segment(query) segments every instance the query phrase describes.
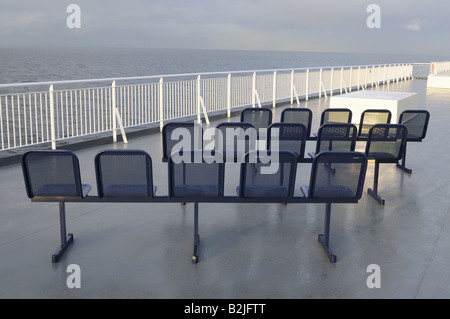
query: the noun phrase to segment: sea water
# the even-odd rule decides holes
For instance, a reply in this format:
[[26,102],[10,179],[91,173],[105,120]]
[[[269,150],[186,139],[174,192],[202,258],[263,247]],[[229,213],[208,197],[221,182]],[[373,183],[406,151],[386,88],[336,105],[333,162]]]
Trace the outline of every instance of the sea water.
[[0,49],[0,84],[12,83],[111,78],[192,73],[283,69],[313,67],[367,65],[409,63],[425,63],[437,61],[448,61],[449,57],[418,55],[408,55],[315,52],[261,51],[227,50],[164,49],[116,48],[71,48],[9,47]]

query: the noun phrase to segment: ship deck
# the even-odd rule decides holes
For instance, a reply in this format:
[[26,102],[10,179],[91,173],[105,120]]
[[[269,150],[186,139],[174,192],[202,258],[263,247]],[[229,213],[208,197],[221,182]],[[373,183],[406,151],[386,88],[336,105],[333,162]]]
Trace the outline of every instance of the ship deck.
[[[422,143],[408,143],[407,166],[413,170],[410,176],[392,164],[380,164],[379,192],[387,201],[383,207],[365,192],[358,204],[332,204],[330,244],[337,256],[337,263],[330,263],[317,238],[323,227],[325,204],[268,204],[200,203],[199,228],[201,239],[199,264],[191,263],[193,244],[193,203],[183,206],[178,203],[67,203],[67,232],[74,234],[74,241],[58,264],[52,264],[51,255],[60,243],[58,205],[54,203],[34,203],[27,198],[20,163],[0,167],[0,298],[88,298],[205,299],[285,299],[372,298],[379,299],[450,298],[450,168],[450,139],[446,137],[449,131],[450,107],[450,89],[426,88],[426,80],[416,79],[377,87],[372,90],[419,92],[419,108],[430,110],[431,116],[427,135]],[[75,151],[80,161],[83,182],[93,185],[92,194],[97,193],[93,157],[99,150],[114,148],[143,149],[153,158],[154,181],[160,195],[167,194],[167,164],[161,161],[162,134],[155,132],[128,139],[128,144],[120,142],[83,148]],[[330,97],[300,102],[313,111],[313,132],[317,130],[320,114],[329,105]],[[79,265],[81,288],[67,288],[68,268],[72,264]],[[311,164],[300,162],[296,188],[308,183]],[[371,280],[372,271],[369,265],[379,265],[379,288],[370,288],[367,282]],[[372,187],[374,162],[370,160],[364,189]],[[232,167],[227,172],[231,189],[233,180],[238,180],[239,166]],[[222,117],[211,119],[211,127],[223,121],[238,121],[238,113],[229,118]],[[281,112],[288,104],[274,109],[274,120],[278,122]],[[306,154],[315,147],[312,141],[307,144]],[[359,141],[356,148],[364,150],[364,143]]]

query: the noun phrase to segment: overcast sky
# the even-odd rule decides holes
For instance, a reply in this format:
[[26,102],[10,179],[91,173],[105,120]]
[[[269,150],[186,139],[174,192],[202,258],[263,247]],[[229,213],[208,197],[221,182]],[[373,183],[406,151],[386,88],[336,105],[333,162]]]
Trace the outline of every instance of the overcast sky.
[[[385,53],[450,55],[450,1],[446,0],[369,0],[276,0],[84,0],[0,0],[0,46],[21,46],[36,45],[68,46],[178,48],[262,50]],[[68,28],[66,22],[71,13],[66,12],[68,5],[73,3],[79,5],[81,28]],[[366,20],[373,12],[366,12],[369,4],[377,4],[380,9],[380,28],[368,28]]]

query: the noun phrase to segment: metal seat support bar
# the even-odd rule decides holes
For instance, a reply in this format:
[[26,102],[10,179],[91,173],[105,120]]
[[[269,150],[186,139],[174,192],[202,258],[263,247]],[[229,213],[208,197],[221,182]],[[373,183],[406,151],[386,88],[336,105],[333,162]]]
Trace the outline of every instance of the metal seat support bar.
[[198,230],[198,207],[199,203],[195,201],[194,206],[194,249],[192,259],[192,263],[198,263],[199,259],[198,261],[199,240],[200,241]]
[[379,166],[380,162],[376,160],[375,162],[374,177],[373,189],[368,188],[368,194],[374,198],[380,205],[384,205],[385,204],[385,200],[381,198],[378,194],[378,186]]
[[397,162],[396,166],[404,171],[409,174],[412,174],[412,169],[407,168],[406,165],[406,151],[407,143],[405,143],[404,150],[403,159],[402,157],[401,164]]
[[332,249],[330,248],[329,243],[330,230],[331,208],[331,203],[326,203],[325,219],[324,224],[324,234],[320,234],[318,235],[318,239],[328,256],[331,263],[335,263],[337,259],[337,258]]
[[73,242],[73,234],[66,234],[66,225],[65,206],[65,202],[61,201],[59,203],[60,225],[61,244],[56,251],[52,256],[52,263],[58,263],[60,259],[66,250]]

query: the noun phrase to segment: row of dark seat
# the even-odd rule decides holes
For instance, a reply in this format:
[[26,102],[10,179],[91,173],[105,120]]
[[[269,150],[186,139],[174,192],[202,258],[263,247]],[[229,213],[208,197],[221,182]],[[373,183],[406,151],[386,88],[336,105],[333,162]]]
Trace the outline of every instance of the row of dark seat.
[[[77,156],[72,151],[62,150],[35,150],[26,152],[22,157],[22,165],[27,194],[35,202],[60,202],[61,245],[52,257],[53,262],[58,261],[66,249],[73,241],[73,235],[66,235],[65,202],[191,202],[195,203],[194,226],[194,247],[193,262],[198,262],[198,204],[204,202],[227,203],[326,203],[326,227],[324,233],[319,236],[320,241],[332,262],[336,262],[336,257],[329,246],[329,230],[331,203],[356,203],[361,198],[367,165],[367,158],[364,153],[352,152],[322,152],[314,158],[309,184],[301,187],[302,196],[294,194],[298,163],[296,154],[290,151],[284,150],[269,152],[273,163],[268,163],[263,154],[257,151],[247,153],[241,167],[235,196],[224,195],[225,162],[210,160],[216,153],[202,150],[183,150],[184,161],[179,161],[170,155],[168,162],[168,195],[158,196],[153,181],[152,160],[149,154],[142,150],[105,150],[98,153],[94,160],[98,195],[92,196],[88,195],[92,185],[83,184]],[[263,172],[275,163],[277,168],[269,172]]]
[[[408,141],[419,141],[425,138],[430,115],[427,110],[405,110],[400,115],[397,123],[407,126],[409,132],[408,137]],[[375,124],[391,124],[392,114],[388,109],[367,109],[361,115],[359,122],[357,136],[361,138],[367,137],[369,129]],[[280,122],[285,123],[300,123],[306,126],[307,132],[307,138],[312,138],[311,133],[313,114],[310,109],[301,107],[291,107],[283,110],[280,117]],[[246,108],[241,112],[240,119],[241,122],[250,122],[257,128],[268,128],[272,122],[273,117],[271,108]],[[352,120],[352,111],[347,108],[327,108],[321,113],[319,126],[330,123],[355,123]]]
[[[336,108],[330,108],[322,111],[320,126],[317,134],[311,135],[312,111],[306,108],[287,108],[282,111],[280,122],[272,123],[272,110],[268,108],[248,108],[241,111],[240,122],[227,122],[219,124],[216,128],[220,131],[224,141],[234,140],[237,136],[227,136],[227,129],[240,129],[245,131],[251,128],[255,130],[257,134],[262,130],[266,130],[263,139],[267,139],[267,148],[271,147],[272,138],[275,137],[281,147],[291,150],[298,154],[298,161],[310,162],[314,154],[324,150],[353,151],[357,140],[367,140],[370,129],[374,124],[391,124],[391,112],[387,110],[367,110],[362,113],[359,128],[351,123],[352,113],[350,109]],[[430,116],[429,112],[425,110],[406,110],[400,114],[398,124],[403,125],[407,128],[406,142],[420,142],[425,138]],[[192,137],[190,143],[203,148],[203,130],[200,124],[196,125],[191,122],[174,122],[165,126],[163,130],[163,161],[167,161],[169,155],[178,140],[173,138],[172,134],[175,129],[183,128],[188,130]],[[251,142],[248,135],[242,134],[243,141],[245,148],[238,154],[235,148],[235,160],[256,146],[255,141]],[[305,158],[304,154],[306,141],[313,140],[317,142],[315,151],[310,154],[310,158]],[[397,165],[410,174],[411,170],[405,167],[406,157],[406,148],[402,158],[402,163]],[[222,151],[226,142],[225,141],[219,147]]]

